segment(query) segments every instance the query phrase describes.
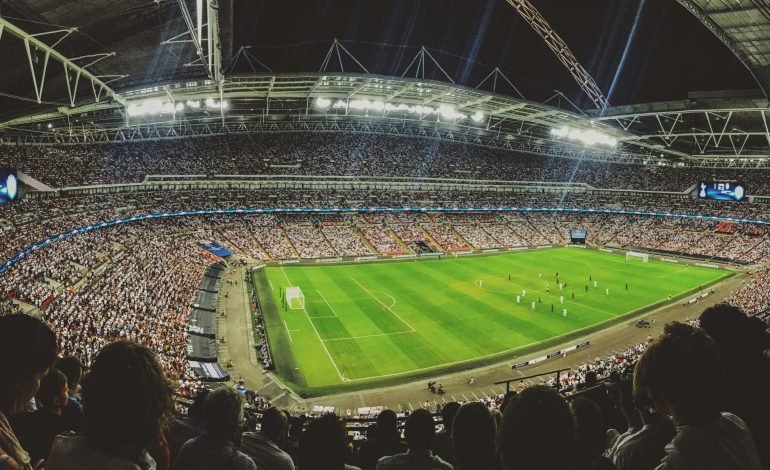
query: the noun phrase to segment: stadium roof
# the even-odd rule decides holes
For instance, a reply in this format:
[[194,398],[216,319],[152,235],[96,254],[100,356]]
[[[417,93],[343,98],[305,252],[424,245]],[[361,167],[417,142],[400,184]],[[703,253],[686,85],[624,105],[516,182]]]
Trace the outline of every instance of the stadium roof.
[[765,0],[676,0],[694,15],[713,33],[748,67],[763,90],[766,96],[770,96],[770,4]]
[[[4,0],[0,14],[0,49],[4,54],[4,72],[0,78],[0,138],[22,142],[54,142],[115,141],[194,134],[270,130],[295,130],[296,125],[325,131],[354,124],[355,129],[365,131],[371,122],[386,132],[399,126],[417,134],[434,133],[470,140],[483,139],[484,145],[509,146],[536,153],[616,161],[654,163],[685,159],[688,164],[770,166],[770,137],[766,99],[755,93],[720,98],[699,96],[680,101],[613,107],[587,114],[560,92],[535,100],[526,100],[514,83],[498,68],[484,69],[476,87],[455,85],[459,73],[443,66],[428,49],[395,48],[405,66],[396,74],[370,73],[371,61],[357,59],[342,43],[329,41],[322,52],[311,61],[305,55],[292,58],[305,64],[321,62],[321,71],[288,73],[274,73],[244,47],[229,60],[234,41],[240,41],[249,34],[234,32],[232,17],[236,6],[241,14],[250,11],[243,5],[233,5],[232,0],[97,0],[61,1],[45,0]],[[483,122],[392,110],[381,114],[345,106],[322,110],[313,105],[318,97],[344,103],[361,99],[403,106],[450,106],[459,113],[484,115]],[[571,143],[550,133],[564,127],[586,130],[597,129],[620,142],[616,151]],[[760,30],[747,29],[741,43],[747,54],[741,57],[759,77],[768,60]],[[169,114],[130,115],[130,105],[141,105],[150,100],[184,105],[185,101],[230,105],[227,111],[208,105]],[[765,9],[749,1],[743,13],[733,9],[712,16],[749,14],[757,26]],[[483,13],[488,15],[508,6],[487,2]],[[238,57],[253,70],[246,74],[235,70]],[[720,0],[701,0],[709,9]],[[284,48],[274,50],[281,56],[290,56]],[[232,63],[228,71],[220,70],[221,63]],[[693,11],[695,3],[682,1]]]

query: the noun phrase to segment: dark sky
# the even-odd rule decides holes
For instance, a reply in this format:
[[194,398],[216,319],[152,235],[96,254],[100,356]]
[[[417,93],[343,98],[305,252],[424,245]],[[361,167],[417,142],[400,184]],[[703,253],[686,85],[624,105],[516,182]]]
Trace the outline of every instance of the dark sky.
[[[544,42],[505,0],[235,0],[235,50],[241,45],[251,45],[253,54],[276,72],[318,70],[334,36],[373,73],[400,75],[416,54],[420,45],[424,45],[457,83],[475,87],[495,66],[499,66],[528,99],[546,100],[556,88],[586,107],[588,103],[567,71],[550,51]],[[715,36],[674,0],[531,0],[597,82],[613,105],[680,99],[686,98],[687,92],[758,88],[749,72]],[[426,77],[443,79],[435,68],[426,66]],[[358,71],[349,60],[343,58],[346,71]],[[245,63],[239,63],[236,70],[246,71]],[[340,70],[335,60],[332,70]]]

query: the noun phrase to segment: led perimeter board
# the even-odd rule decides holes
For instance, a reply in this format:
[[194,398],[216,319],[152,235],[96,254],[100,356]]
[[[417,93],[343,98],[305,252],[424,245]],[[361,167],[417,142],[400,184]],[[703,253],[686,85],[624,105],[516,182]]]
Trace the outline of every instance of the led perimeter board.
[[13,201],[18,198],[19,192],[19,187],[16,170],[12,169],[0,168],[0,204]]
[[698,199],[706,199],[730,201],[742,201],[746,195],[745,186],[742,182],[728,181],[700,181],[698,185]]

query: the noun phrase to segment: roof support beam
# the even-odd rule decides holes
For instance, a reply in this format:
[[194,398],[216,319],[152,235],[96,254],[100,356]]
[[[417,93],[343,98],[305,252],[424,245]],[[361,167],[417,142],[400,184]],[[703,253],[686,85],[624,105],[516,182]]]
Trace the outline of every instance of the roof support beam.
[[[93,89],[100,91],[94,95],[95,101],[99,101],[104,93],[123,106],[126,104],[122,97],[97,76],[91,73],[87,68],[92,62],[85,66],[79,66],[73,60],[66,57],[54,48],[67,36],[77,30],[73,28],[65,30],[60,30],[37,34],[31,34],[14,25],[4,18],[0,16],[0,34],[4,31],[22,40],[25,46],[32,74],[32,79],[37,101],[41,103],[48,63],[50,58],[62,63],[66,70],[90,81]],[[31,48],[45,52],[43,68],[39,84],[37,73],[34,66],[35,60]],[[63,32],[64,36],[51,46],[42,42],[38,36]],[[74,105],[74,95],[70,104]]]
[[207,20],[208,26],[207,30],[208,36],[208,40],[207,44],[209,69],[212,70],[213,76],[216,83],[221,84],[223,80],[222,71],[221,41],[219,25],[218,6],[217,0],[206,0],[207,10]]

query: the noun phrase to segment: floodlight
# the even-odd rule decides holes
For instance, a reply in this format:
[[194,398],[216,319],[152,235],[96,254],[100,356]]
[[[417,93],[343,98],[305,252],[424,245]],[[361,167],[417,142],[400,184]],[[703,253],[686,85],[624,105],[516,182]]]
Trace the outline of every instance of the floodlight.
[[471,115],[471,119],[475,122],[480,122],[483,120],[484,116],[484,114],[480,111],[476,111],[475,113]]
[[582,143],[590,146],[598,144],[610,147],[615,147],[618,140],[604,133],[593,130],[583,130],[570,128],[566,126],[559,128],[551,128],[551,135],[557,138],[564,138]]

